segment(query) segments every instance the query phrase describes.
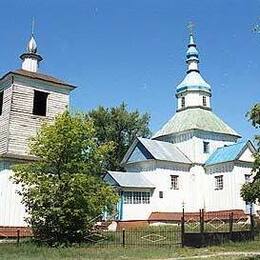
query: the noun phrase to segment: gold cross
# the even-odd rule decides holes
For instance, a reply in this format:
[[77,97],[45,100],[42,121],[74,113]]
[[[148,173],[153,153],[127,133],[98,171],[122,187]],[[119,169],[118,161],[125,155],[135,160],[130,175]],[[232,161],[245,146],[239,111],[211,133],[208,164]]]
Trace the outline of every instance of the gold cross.
[[188,24],[187,28],[189,29],[190,34],[194,33],[193,32],[193,29],[195,26],[193,22],[191,20]]

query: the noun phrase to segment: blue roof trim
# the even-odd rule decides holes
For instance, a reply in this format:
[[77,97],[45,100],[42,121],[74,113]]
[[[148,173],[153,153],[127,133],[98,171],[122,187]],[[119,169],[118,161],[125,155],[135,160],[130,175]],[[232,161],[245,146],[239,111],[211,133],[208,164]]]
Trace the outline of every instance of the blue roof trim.
[[205,163],[206,166],[225,162],[232,161],[236,160],[238,156],[246,145],[247,145],[248,141],[244,141],[242,142],[241,142],[227,146],[222,147],[217,149],[208,159]]

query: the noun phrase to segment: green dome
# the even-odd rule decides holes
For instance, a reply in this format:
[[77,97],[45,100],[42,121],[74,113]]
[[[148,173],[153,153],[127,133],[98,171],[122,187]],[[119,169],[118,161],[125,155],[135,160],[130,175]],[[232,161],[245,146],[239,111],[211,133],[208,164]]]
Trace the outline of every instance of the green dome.
[[154,139],[160,137],[187,131],[190,130],[201,130],[210,132],[219,133],[241,137],[238,133],[231,128],[211,111],[199,108],[192,108],[181,111],[177,112],[163,127],[152,137]]

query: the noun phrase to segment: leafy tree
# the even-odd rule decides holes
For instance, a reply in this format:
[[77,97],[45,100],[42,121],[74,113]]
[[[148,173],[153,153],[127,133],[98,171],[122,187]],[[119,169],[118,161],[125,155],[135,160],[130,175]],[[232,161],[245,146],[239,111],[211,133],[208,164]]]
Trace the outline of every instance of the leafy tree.
[[109,153],[109,157],[106,162],[106,168],[109,170],[122,170],[120,163],[136,136],[149,137],[151,133],[148,126],[149,124],[150,116],[146,113],[141,115],[138,111],[128,112],[126,103],[121,103],[118,107],[106,108],[101,106],[96,109],[91,111],[87,114],[87,119],[91,118],[93,120],[96,130],[96,134],[99,144],[103,144],[111,141],[114,145],[114,149]]
[[[254,175],[253,181],[250,183],[244,184],[241,190],[241,195],[245,201],[252,202],[250,203],[260,202],[260,135],[257,135],[255,138],[257,142],[258,147],[257,151],[254,155],[255,160],[254,161],[253,169],[252,171]],[[254,105],[247,115],[252,124],[255,128],[260,128],[260,103],[255,105]]]
[[93,124],[90,120],[86,120],[84,116],[78,114],[73,115],[66,111],[55,119],[54,123],[43,125],[35,137],[31,140],[30,147],[31,154],[35,156],[39,159],[32,163],[19,165],[14,167],[14,174],[13,178],[16,184],[20,184],[22,199],[28,213],[27,222],[31,225],[36,240],[47,243],[51,245],[60,244],[69,244],[83,241],[85,236],[89,233],[95,222],[93,219],[100,215],[104,209],[111,211],[117,200],[117,196],[112,189],[101,180],[100,175],[102,173],[103,165],[106,155],[111,149],[111,144],[105,143],[101,145],[97,143]]

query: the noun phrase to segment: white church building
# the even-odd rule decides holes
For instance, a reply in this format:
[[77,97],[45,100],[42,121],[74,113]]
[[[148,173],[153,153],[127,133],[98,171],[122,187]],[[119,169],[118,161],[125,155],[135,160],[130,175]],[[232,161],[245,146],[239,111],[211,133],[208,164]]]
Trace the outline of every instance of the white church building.
[[201,208],[208,212],[219,212],[235,210],[249,214],[250,206],[255,213],[260,206],[247,204],[240,196],[240,189],[245,182],[250,180],[253,160],[254,147],[250,141],[240,141],[241,136],[223,121],[212,111],[211,102],[211,87],[201,76],[198,65],[199,61],[199,54],[192,34],[190,34],[188,48],[186,54],[187,72],[185,78],[176,88],[177,110],[173,116],[151,139],[143,138],[136,138],[126,154],[122,162],[126,172],[115,172],[109,171],[104,175],[104,180],[116,188],[120,195],[120,201],[117,206],[117,217],[119,221],[139,221],[143,220],[158,221],[166,221],[177,220],[173,217],[180,214],[184,206],[186,212],[198,212]]
[[[121,221],[133,221],[148,220],[156,216],[159,220],[164,216],[181,212],[184,205],[186,212],[196,212],[203,207],[206,211],[241,210],[246,213],[249,207],[240,196],[241,185],[250,179],[253,159],[252,154],[256,151],[250,141],[240,142],[241,136],[212,112],[211,105],[211,87],[202,77],[198,69],[199,55],[192,35],[190,35],[186,61],[188,66],[187,73],[183,81],[176,88],[177,108],[176,114],[150,139],[138,138],[134,141],[122,162],[126,172],[107,172],[103,179],[115,187],[121,196],[117,207],[117,218]],[[26,213],[20,197],[16,192],[18,187],[9,179],[12,174],[11,165],[22,162],[29,162],[36,159],[29,154],[28,140],[35,135],[42,122],[52,121],[57,114],[62,113],[69,104],[69,95],[75,86],[48,75],[39,73],[38,68],[42,58],[37,52],[37,45],[32,34],[25,53],[21,55],[22,63],[22,68],[7,73],[0,78],[0,233],[3,227],[27,227],[24,219]],[[255,205],[254,210],[260,208]]]

